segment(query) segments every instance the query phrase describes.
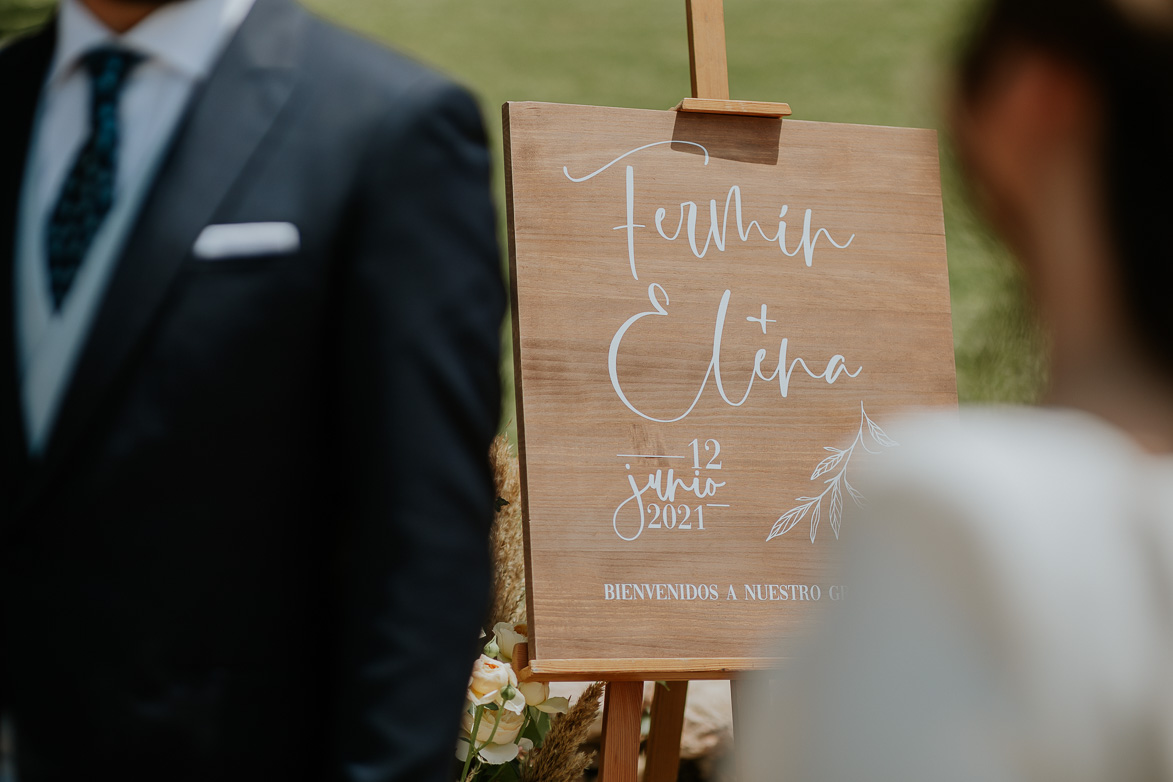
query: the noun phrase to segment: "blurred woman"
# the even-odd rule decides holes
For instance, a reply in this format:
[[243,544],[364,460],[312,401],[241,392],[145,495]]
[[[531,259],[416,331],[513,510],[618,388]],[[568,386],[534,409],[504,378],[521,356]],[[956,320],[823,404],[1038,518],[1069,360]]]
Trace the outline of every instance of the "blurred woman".
[[1051,387],[1045,408],[979,410],[914,419],[894,433],[904,446],[872,479],[873,507],[852,527],[859,530],[845,573],[851,598],[811,644],[782,652],[792,659],[773,698],[751,723],[752,767],[757,779],[852,780],[1173,780],[1173,235],[1173,0],[994,0],[988,6],[961,65],[953,111],[955,137],[978,204],[1021,262],[1050,344]]

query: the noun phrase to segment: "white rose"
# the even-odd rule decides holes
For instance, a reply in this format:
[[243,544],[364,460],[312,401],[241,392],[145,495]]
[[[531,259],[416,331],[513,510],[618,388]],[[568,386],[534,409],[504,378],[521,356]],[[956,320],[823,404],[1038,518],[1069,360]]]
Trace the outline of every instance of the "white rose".
[[482,705],[496,699],[500,691],[507,686],[517,686],[517,677],[509,664],[481,655],[474,664],[468,687],[467,696],[470,701],[477,705]]
[[528,643],[528,628],[526,624],[513,625],[506,622],[499,622],[494,627],[494,634],[499,650],[500,657],[508,661],[512,661],[514,648],[517,644]]
[[549,685],[543,682],[531,681],[519,683],[518,688],[524,696],[527,706],[536,706],[546,701],[549,697],[550,690]]
[[[480,758],[489,764],[498,765],[509,762],[519,757],[524,757],[533,750],[533,742],[526,738],[521,738],[516,744],[510,743],[502,745],[494,743],[485,745],[479,752]],[[458,741],[456,756],[459,761],[464,762],[470,750],[470,743],[467,739],[462,737]]]
[[[520,731],[524,723],[524,716],[502,708],[495,711],[484,710],[477,731],[476,740],[478,744],[488,741],[492,735],[492,744],[505,744],[512,743]],[[462,727],[467,734],[471,734],[475,718],[474,713],[470,710],[466,710],[462,718]],[[494,725],[497,729],[494,734]]]
[[566,713],[569,709],[569,700],[565,697],[551,697],[535,706],[538,710],[549,714]]

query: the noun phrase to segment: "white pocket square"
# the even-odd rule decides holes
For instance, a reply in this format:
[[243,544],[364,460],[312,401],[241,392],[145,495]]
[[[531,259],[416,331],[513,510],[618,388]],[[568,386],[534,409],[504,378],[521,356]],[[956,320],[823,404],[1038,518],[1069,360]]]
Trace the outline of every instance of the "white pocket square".
[[241,257],[294,252],[300,248],[300,232],[294,224],[287,222],[258,222],[254,223],[237,223],[208,225],[200,233],[193,247],[193,254],[197,259],[209,261]]

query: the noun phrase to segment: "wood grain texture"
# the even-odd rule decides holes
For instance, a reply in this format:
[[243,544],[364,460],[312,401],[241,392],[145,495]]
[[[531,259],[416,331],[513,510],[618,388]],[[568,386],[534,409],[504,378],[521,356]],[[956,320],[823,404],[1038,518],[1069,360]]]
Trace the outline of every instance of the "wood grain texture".
[[[956,393],[936,137],[933,131],[536,103],[510,103],[504,108],[515,363],[526,548],[530,675],[545,680],[715,678],[771,665],[762,647],[772,639],[806,633],[821,609],[842,597],[833,567],[859,516],[850,491],[866,484],[866,470],[900,441],[900,415],[911,407],[954,407]],[[819,494],[797,525],[767,541],[784,515]]]
[[512,666],[515,671],[525,670],[529,668],[529,648],[527,643],[515,644],[511,652],[511,658]]
[[642,682],[607,682],[605,693],[599,773],[599,782],[637,782],[642,710],[643,686]]
[[726,44],[723,11],[723,0],[686,0],[686,10],[689,45],[692,97],[725,100],[729,98]]
[[681,742],[688,688],[688,681],[674,681],[656,685],[651,708],[651,719],[646,750],[646,760],[643,782],[676,782],[679,772]]
[[558,681],[573,681],[596,680],[606,681],[661,680],[679,681],[703,679],[727,679],[739,672],[774,669],[782,662],[779,658],[761,657],[727,658],[718,657],[688,658],[655,657],[651,658],[587,658],[528,660],[526,666],[516,669],[521,680]]
[[771,102],[686,98],[676,107],[678,111],[716,114],[745,115],[779,118],[792,115],[789,104]]

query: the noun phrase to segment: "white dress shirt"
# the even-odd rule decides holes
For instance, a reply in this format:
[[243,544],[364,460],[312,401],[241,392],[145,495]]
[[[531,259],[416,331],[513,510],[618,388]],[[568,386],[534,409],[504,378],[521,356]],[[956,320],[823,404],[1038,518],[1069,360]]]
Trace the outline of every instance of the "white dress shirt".
[[[23,411],[30,452],[35,456],[43,452],[68,383],[128,233],[170,138],[196,85],[209,74],[218,55],[249,11],[254,0],[183,0],[162,6],[121,36],[104,26],[79,0],[63,0],[59,9],[56,51],[42,91],[21,197],[15,270],[15,312]],[[90,131],[90,79],[80,61],[86,53],[104,45],[117,45],[145,56],[126,81],[119,108],[121,132],[114,202],[87,253],[59,311],[52,308],[45,231],[65,179]]]

